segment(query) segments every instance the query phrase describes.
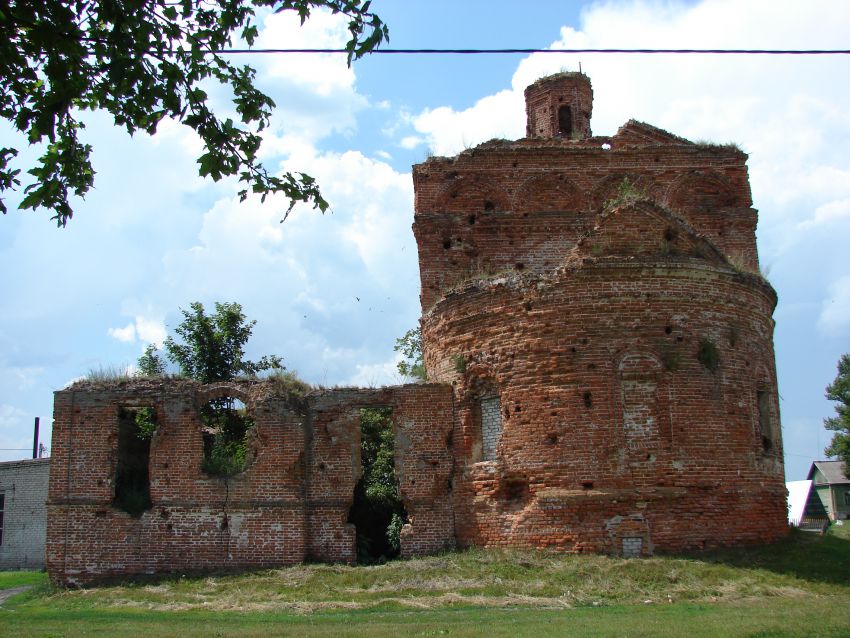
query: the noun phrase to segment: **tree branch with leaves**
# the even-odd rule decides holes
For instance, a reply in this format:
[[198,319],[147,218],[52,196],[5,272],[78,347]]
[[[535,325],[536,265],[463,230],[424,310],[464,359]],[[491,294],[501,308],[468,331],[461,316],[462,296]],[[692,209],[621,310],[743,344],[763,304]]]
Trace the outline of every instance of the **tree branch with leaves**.
[[[284,220],[297,202],[311,203],[323,213],[328,207],[313,177],[302,173],[270,174],[258,159],[262,130],[268,126],[274,101],[254,86],[255,72],[251,67],[234,65],[221,53],[237,38],[251,46],[258,36],[257,11],[295,11],[303,24],[317,8],[347,16],[350,39],[346,46],[349,64],[388,40],[388,28],[363,0],[87,0],[0,0],[0,116],[25,135],[29,144],[45,144],[43,155],[25,172],[33,178],[25,186],[20,209],[46,208],[60,228],[74,216],[70,198],[85,196],[95,182],[91,159],[92,147],[80,138],[85,126],[80,117],[84,111],[104,110],[131,135],[139,131],[153,135],[163,118],[172,118],[194,129],[205,146],[198,162],[199,175],[217,180],[236,175],[241,185],[240,200],[255,192],[264,201],[269,194],[281,193],[290,201]],[[210,80],[229,86],[240,122],[217,117],[201,85]],[[14,166],[18,148],[0,147],[0,195],[21,187],[22,169]],[[8,210],[0,197],[0,213]]]

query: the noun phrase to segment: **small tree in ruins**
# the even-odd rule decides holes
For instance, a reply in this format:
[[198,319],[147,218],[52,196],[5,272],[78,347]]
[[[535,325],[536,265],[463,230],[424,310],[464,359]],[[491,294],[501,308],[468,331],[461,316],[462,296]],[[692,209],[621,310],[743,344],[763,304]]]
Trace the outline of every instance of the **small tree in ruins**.
[[[169,335],[164,344],[167,358],[178,367],[182,375],[206,383],[230,380],[242,375],[253,376],[264,370],[283,370],[282,358],[276,355],[264,356],[257,361],[244,359],[244,348],[257,321],[247,321],[239,303],[215,303],[215,313],[207,315],[201,302],[193,302],[188,310],[182,308],[183,320],[174,331],[180,341]],[[239,409],[231,396],[212,400],[200,409],[205,428],[204,443],[205,447],[204,470],[211,474],[229,476],[245,468],[247,449],[247,434],[253,423],[243,409]],[[144,376],[156,376],[164,373],[165,365],[155,346],[148,346],[138,363],[140,374]]]
[[825,454],[831,457],[836,457],[845,463],[845,473],[850,479],[850,354],[843,354],[839,360],[838,365],[838,373],[835,379],[826,389],[826,398],[837,403],[835,407],[837,416],[824,419],[824,428],[835,432],[829,446],[825,450]]

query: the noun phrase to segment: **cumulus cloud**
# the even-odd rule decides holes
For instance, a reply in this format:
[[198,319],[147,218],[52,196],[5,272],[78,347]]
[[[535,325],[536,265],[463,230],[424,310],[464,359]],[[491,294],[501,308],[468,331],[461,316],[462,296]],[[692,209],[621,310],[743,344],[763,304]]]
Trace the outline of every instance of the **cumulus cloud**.
[[135,325],[131,323],[122,328],[108,328],[108,335],[122,342],[131,342],[135,341],[136,335]]

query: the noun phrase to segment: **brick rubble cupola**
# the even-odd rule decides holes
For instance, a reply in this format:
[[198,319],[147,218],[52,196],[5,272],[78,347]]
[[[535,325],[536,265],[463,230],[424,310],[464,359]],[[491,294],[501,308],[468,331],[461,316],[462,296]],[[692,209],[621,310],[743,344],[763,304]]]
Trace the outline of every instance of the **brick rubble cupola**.
[[592,111],[593,93],[589,77],[583,73],[564,72],[542,78],[525,89],[527,123],[526,138],[548,138],[585,139],[591,136],[590,122]]

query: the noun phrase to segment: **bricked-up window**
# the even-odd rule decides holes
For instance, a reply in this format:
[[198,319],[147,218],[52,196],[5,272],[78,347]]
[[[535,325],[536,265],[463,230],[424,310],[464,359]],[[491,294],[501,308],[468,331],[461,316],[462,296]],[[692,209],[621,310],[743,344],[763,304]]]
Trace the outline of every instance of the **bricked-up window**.
[[3,539],[4,512],[5,508],[5,494],[0,493],[0,545],[2,545]]
[[498,396],[490,396],[486,397],[482,397],[479,404],[481,425],[482,443],[482,459],[485,461],[491,461],[496,459],[496,451],[502,432],[502,424],[500,400]]
[[569,106],[563,104],[558,111],[558,124],[559,134],[566,137],[570,137],[572,134],[572,123],[571,110]]
[[767,389],[757,389],[758,424],[762,447],[764,452],[770,452],[773,447],[773,424],[770,393]]

